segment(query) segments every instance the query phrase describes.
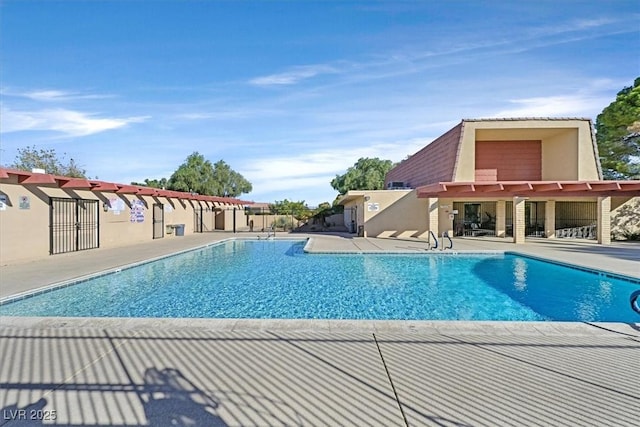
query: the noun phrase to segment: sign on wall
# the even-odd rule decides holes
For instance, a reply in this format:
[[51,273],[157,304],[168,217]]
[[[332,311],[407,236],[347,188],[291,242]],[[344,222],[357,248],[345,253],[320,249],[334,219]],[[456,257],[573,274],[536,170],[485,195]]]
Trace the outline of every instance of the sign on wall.
[[367,209],[370,213],[371,212],[379,211],[380,209],[379,203],[367,203]]
[[123,200],[119,198],[110,198],[109,201],[109,211],[113,212],[114,215],[120,215],[121,211],[125,211],[125,204]]
[[30,200],[29,196],[20,196],[19,199],[19,209],[25,210],[30,209]]
[[140,223],[144,222],[144,201],[137,199],[131,201],[130,222],[135,223]]
[[0,195],[0,211],[2,211],[6,210],[7,206],[7,196],[5,195]]

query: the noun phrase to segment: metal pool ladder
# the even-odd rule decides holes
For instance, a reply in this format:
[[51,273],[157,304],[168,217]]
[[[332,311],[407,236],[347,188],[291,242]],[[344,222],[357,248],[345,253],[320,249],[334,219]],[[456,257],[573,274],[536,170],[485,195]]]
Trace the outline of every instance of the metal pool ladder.
[[[272,227],[267,228],[267,235],[264,239],[266,240],[273,239],[275,238],[276,231],[275,233],[275,227],[271,226]],[[258,236],[258,240],[261,240],[261,238],[262,237]]]
[[[442,245],[441,250],[450,249],[454,248],[453,247],[453,243],[452,240],[449,235],[447,231],[444,231],[442,234]],[[449,246],[447,247],[444,246],[444,240],[445,238],[449,240]]]
[[[429,232],[428,243],[428,249],[437,249],[438,247],[438,239],[434,232],[430,230]],[[434,242],[435,242],[435,246],[431,247],[431,238],[433,238]]]

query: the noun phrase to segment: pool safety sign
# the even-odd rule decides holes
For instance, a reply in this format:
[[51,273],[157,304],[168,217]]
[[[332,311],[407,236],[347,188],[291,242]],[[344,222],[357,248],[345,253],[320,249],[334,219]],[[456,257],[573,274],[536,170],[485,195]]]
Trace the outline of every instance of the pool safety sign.
[[144,222],[144,201],[135,199],[137,200],[132,200],[131,204],[130,217],[130,223],[140,223]]

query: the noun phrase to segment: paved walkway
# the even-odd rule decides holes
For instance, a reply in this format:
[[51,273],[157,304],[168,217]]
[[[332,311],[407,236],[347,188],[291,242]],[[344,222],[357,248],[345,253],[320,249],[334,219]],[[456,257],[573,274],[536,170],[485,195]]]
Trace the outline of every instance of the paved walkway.
[[[122,426],[126,425],[263,426],[365,426],[500,426],[635,426],[640,412],[640,387],[636,373],[640,371],[640,324],[608,324],[533,322],[463,322],[207,319],[1,318],[0,323],[0,425]],[[117,249],[106,249],[56,256],[37,262],[0,267],[2,296],[202,245],[231,236],[223,233],[189,236]],[[616,245],[606,249],[587,244],[533,241],[516,249],[638,277],[638,245]],[[338,236],[314,237],[311,251],[383,251],[394,250],[425,251],[426,243],[409,240],[346,238]],[[477,239],[455,239],[455,250],[512,250],[516,245]],[[31,416],[49,419],[24,421]]]

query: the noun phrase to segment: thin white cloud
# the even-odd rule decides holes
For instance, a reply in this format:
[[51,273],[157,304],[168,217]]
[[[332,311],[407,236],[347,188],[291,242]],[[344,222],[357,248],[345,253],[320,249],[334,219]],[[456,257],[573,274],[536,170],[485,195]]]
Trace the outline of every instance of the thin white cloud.
[[147,120],[150,116],[145,116],[121,118],[101,118],[93,114],[64,109],[60,109],[33,111],[16,111],[8,109],[3,109],[2,114],[0,130],[3,133],[26,131],[49,131],[58,132],[70,136],[85,136],[124,127],[131,123],[138,123]]
[[12,96],[31,99],[31,100],[45,102],[65,101],[80,100],[113,98],[115,95],[101,94],[84,94],[84,93],[68,91],[52,89],[43,89],[45,90],[21,91],[2,90],[2,94],[6,96]]
[[561,117],[572,116],[570,117],[585,116],[590,117],[594,111],[598,111],[611,100],[603,96],[599,97],[594,95],[584,95],[579,94],[573,95],[538,97],[519,99],[515,99],[508,101],[514,106],[497,112],[491,117]]
[[176,118],[186,120],[238,120],[250,118],[258,116],[259,117],[269,116],[282,113],[273,109],[255,109],[247,108],[245,109],[230,109],[222,111],[195,112],[183,113],[176,115]]
[[311,78],[321,74],[334,74],[339,72],[338,69],[332,66],[324,64],[317,64],[315,65],[295,66],[288,71],[254,78],[249,81],[250,84],[259,86],[292,85],[297,83],[303,80]]
[[429,143],[432,139],[414,139],[405,141],[361,147],[347,148],[335,148],[296,155],[256,159],[245,166],[241,171],[242,175],[254,184],[252,195],[257,195],[273,193],[288,194],[292,191],[305,188],[310,189],[321,187],[325,189],[330,188],[330,182],[336,175],[345,173],[359,158],[364,157],[387,159],[397,162],[414,153]]
[[421,32],[413,50],[410,43],[402,50],[376,55],[375,59],[351,60],[338,60],[330,63],[305,66],[295,66],[286,71],[252,79],[248,83],[259,86],[278,86],[293,85],[312,77],[322,74],[335,74],[345,77],[341,82],[334,81],[330,85],[352,84],[366,80],[378,80],[423,72],[428,69],[439,68],[477,60],[481,57],[491,57],[521,53],[545,47],[598,38],[606,36],[638,32],[634,20],[627,17],[620,19],[603,17],[591,19],[576,19],[551,25],[537,26],[521,29],[519,35],[515,36],[498,33],[485,39],[468,39],[454,40],[448,39],[446,44],[427,49],[422,48],[425,43]]

